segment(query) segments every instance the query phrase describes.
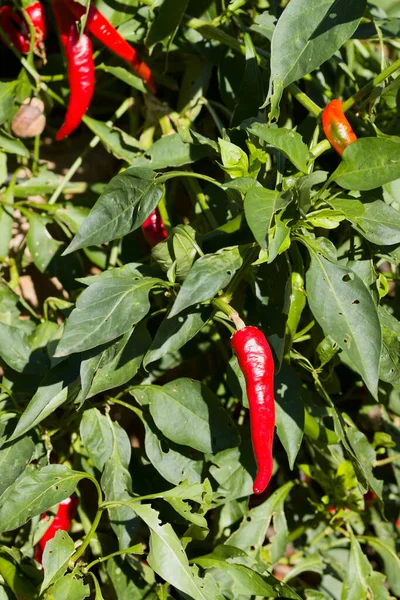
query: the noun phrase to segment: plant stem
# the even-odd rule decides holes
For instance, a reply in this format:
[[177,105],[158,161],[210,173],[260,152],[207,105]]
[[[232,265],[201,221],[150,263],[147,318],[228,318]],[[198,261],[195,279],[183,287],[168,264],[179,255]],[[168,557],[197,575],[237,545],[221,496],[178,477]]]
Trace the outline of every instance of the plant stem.
[[375,460],[373,464],[374,467],[377,467],[386,465],[396,461],[400,459],[400,454],[396,454],[396,455],[391,456],[384,459],[379,460]]
[[38,172],[39,163],[40,149],[40,143],[41,137],[40,135],[36,135],[34,141],[34,148],[32,166],[32,176],[36,176]]
[[[207,22],[200,19],[187,17],[186,26],[199,32],[204,38],[218,41],[245,56],[246,52],[245,45],[233,37]],[[292,83],[288,87],[289,90],[299,103],[303,105],[314,117],[318,117],[323,110],[307,96],[296,84]],[[269,72],[270,68],[269,60],[261,55],[266,54],[261,50],[256,48],[259,60],[259,66],[263,69]]]
[[198,202],[204,215],[208,222],[212,230],[216,229],[218,227],[218,223],[215,218],[209,206],[208,201],[206,196],[203,192],[197,179],[198,178],[188,177],[184,182],[184,184],[187,189],[188,194],[193,196],[193,202]]
[[[87,573],[93,566],[97,564],[108,560],[116,556],[120,556],[120,555],[132,553],[133,554],[142,554],[144,549],[140,543],[125,549],[114,552],[106,556],[97,559],[88,564],[84,569],[84,572]],[[142,552],[138,552],[139,546],[142,550]]]
[[[245,45],[236,39],[210,23],[197,18],[191,18],[186,14],[186,26],[197,31],[206,39],[214,40],[219,42],[240,53],[245,56],[246,52]],[[259,63],[262,68],[269,71],[269,60],[259,55]],[[259,49],[256,49],[260,55],[264,52]]]
[[[95,135],[87,147],[74,162],[52,195],[49,201],[49,205],[55,204],[67,184],[71,179],[82,164],[88,153],[98,145],[100,141],[99,136]],[[134,103],[134,99],[131,97],[124,100],[120,107],[115,112],[113,116],[106,124],[110,126],[132,107]]]
[[343,109],[345,113],[348,110],[357,102],[371,91],[375,87],[381,83],[392,74],[397,70],[400,69],[400,59],[399,59],[393,63],[372,80],[350,97],[343,103]]
[[93,522],[91,527],[82,544],[71,557],[71,562],[76,562],[82,555],[85,551],[91,540],[94,535],[100,521],[104,508],[100,507],[102,500],[102,492],[100,487],[96,479],[90,475],[86,475],[87,478],[91,480],[94,484],[96,488],[98,495],[98,508]]

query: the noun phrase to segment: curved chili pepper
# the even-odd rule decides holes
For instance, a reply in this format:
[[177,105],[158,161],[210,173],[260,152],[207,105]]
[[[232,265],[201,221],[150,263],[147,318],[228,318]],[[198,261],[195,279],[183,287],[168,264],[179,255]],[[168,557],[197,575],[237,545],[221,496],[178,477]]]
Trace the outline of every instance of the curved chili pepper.
[[[86,29],[91,33],[108,48],[113,52],[128,62],[136,73],[141,76],[150,89],[155,93],[156,89],[150,69],[144,62],[140,60],[136,51],[121,35],[113,26],[104,15],[100,13],[93,3],[90,3],[88,15],[86,23]],[[80,4],[72,0],[63,0],[77,20],[85,14],[85,8]]]
[[[57,531],[60,530],[68,531],[75,514],[79,502],[76,497],[70,497],[60,502],[57,513],[51,524],[37,544],[35,550],[35,559],[41,564],[44,550],[47,542],[54,537]],[[46,516],[44,513],[42,519]]]
[[38,1],[31,5],[26,8],[26,11],[30,18],[35,29],[35,47],[38,47],[46,39],[48,30],[47,26],[47,22],[44,10],[42,4]]
[[162,241],[166,239],[168,235],[165,228],[161,215],[157,207],[147,218],[142,225],[142,231],[147,242],[153,247]]
[[94,63],[92,53],[92,46],[89,37],[84,33],[79,37],[78,29],[74,18],[72,14],[67,8],[62,0],[54,0],[52,6],[57,25],[59,30],[61,42],[64,48],[68,67],[68,76],[70,88],[70,96],[65,121],[56,135],[56,140],[60,141],[69,135],[80,123],[90,103],[94,89]]
[[22,18],[9,6],[4,6],[0,8],[0,26],[9,40],[20,53],[28,53],[30,47],[29,40],[25,34],[21,30],[23,23]]
[[352,129],[350,124],[344,114],[341,100],[335,99],[330,102],[325,108],[322,114],[322,122],[325,135],[330,143],[337,152],[341,155],[347,146],[357,140],[357,137]]
[[251,433],[253,448],[258,470],[253,486],[254,494],[260,494],[265,490],[272,476],[273,461],[272,452],[275,422],[274,391],[274,363],[270,347],[264,335],[257,327],[247,326],[234,333],[231,339],[232,347],[238,359],[239,365],[245,377],[247,393],[249,404]]

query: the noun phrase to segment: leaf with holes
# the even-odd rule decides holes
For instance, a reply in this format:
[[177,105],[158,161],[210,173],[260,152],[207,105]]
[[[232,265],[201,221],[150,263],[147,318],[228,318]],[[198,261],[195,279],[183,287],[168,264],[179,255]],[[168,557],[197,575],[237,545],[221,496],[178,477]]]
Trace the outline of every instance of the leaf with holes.
[[349,357],[362,376],[372,395],[376,397],[377,391],[381,345],[381,330],[376,308],[372,298],[364,283],[353,271],[342,265],[330,262],[322,256],[312,251],[311,258],[311,264],[307,273],[306,288],[309,305],[316,319],[326,335],[330,335],[332,338]]

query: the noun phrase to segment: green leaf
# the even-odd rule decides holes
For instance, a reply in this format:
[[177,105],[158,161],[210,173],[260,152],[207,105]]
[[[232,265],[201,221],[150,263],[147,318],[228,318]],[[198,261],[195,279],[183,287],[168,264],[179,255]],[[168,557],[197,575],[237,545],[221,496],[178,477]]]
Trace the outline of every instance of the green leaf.
[[[400,586],[398,575],[400,568],[400,559],[396,550],[395,539],[383,539],[379,537],[363,536],[362,540],[366,542],[370,546],[380,555],[384,563],[389,585],[392,592],[397,595],[399,594]],[[372,588],[371,581],[370,584]]]
[[249,471],[255,471],[255,465],[250,441],[249,439],[244,452],[242,447],[230,448],[219,453],[211,458],[213,464],[210,468],[210,473],[219,484],[217,491],[231,500],[244,497],[252,494],[253,480]]
[[227,572],[233,578],[236,591],[241,594],[249,594],[257,596],[274,598],[281,597],[300,600],[300,597],[288,586],[269,574],[265,575],[261,575],[254,570],[246,566],[236,563],[228,562],[231,557],[233,552],[237,555],[238,549],[227,546],[219,546],[210,554],[195,558],[193,562],[204,568],[216,568]]
[[[99,137],[106,149],[117,158],[130,163],[136,159],[140,151],[143,150],[142,144],[136,139],[125,132],[98,120],[85,116],[84,121],[85,123],[94,134]],[[120,67],[114,67],[123,71],[125,70]]]
[[57,530],[55,536],[46,543],[43,555],[43,560],[44,578],[41,587],[41,593],[65,574],[68,567],[69,558],[74,554],[74,543],[66,531],[62,530]]
[[155,597],[149,596],[151,588],[154,588],[155,580],[154,572],[146,564],[139,562],[136,564],[133,560],[134,557],[130,556],[129,562],[118,557],[107,561],[107,573],[114,589],[115,597],[119,600],[159,600]]
[[353,34],[363,15],[366,5],[366,0],[353,0],[350,4],[345,0],[291,0],[280,17],[273,33],[271,45],[271,71],[272,83],[281,82],[285,87],[309,73],[333,56]]
[[239,439],[233,422],[212,391],[199,382],[186,378],[181,378],[168,383],[162,387],[152,386],[146,390],[150,401],[150,412],[158,429],[163,432],[166,437],[176,443],[188,446],[202,452],[217,452],[223,449],[238,445]]
[[48,596],[48,600],[82,600],[90,595],[90,589],[88,584],[84,584],[83,579],[78,579],[71,573],[59,579],[52,588]]
[[248,132],[255,135],[261,140],[279,150],[300,172],[307,173],[307,164],[309,156],[309,151],[300,134],[285,128],[272,127],[266,124],[258,123],[253,123]]
[[101,471],[113,451],[114,442],[113,433],[109,419],[105,416],[101,414],[97,408],[90,408],[83,413],[80,425],[80,435],[84,446],[89,456],[96,467]]
[[275,397],[276,419],[277,434],[287,454],[290,468],[293,470],[295,461],[300,448],[303,436],[304,426],[304,407],[301,383],[294,371],[285,363],[284,363],[280,371],[275,376]]
[[[266,531],[270,526],[275,511],[279,511],[283,510],[283,503],[294,485],[294,481],[289,481],[274,492],[268,499],[258,506],[246,511],[242,521],[238,529],[230,536],[226,542],[230,546],[234,546],[248,552],[255,552],[261,548],[265,540]],[[284,525],[285,536],[287,537],[287,526],[285,522]]]
[[159,327],[148,351],[144,358],[143,364],[145,368],[149,364],[161,358],[166,354],[175,352],[185,345],[185,344],[199,333],[206,324],[211,314],[211,308],[206,306],[201,306],[197,308],[188,309],[173,317],[169,317],[164,319]]
[[322,256],[312,252],[311,257],[311,264],[307,273],[306,288],[309,305],[316,319],[326,335],[330,335],[335,342],[344,350],[361,374],[372,395],[376,397],[378,380],[380,351],[381,347],[381,332],[377,312],[373,300],[363,282],[356,274],[345,266],[333,263],[327,260]]
[[327,229],[333,229],[339,226],[342,221],[346,219],[345,213],[341,211],[328,208],[329,209],[323,209],[317,210],[307,214],[307,221],[314,227],[319,227]]
[[12,81],[8,82],[0,82],[0,125],[1,125],[10,118],[12,112],[14,100],[14,94],[16,85],[16,81]]
[[265,188],[259,188],[257,187],[249,190],[246,194],[244,202],[244,209],[247,222],[258,244],[263,248],[268,248],[268,234],[271,227],[273,218],[276,212],[286,206],[290,199],[287,195]]
[[150,310],[149,291],[160,281],[152,278],[125,278],[119,277],[117,278],[110,278],[94,283],[84,290],[78,299],[75,307],[68,319],[62,337],[57,347],[55,356],[59,357],[90,349],[111,341],[130,330],[133,325],[141,320]]
[[372,570],[372,568],[367,558],[363,552],[358,542],[352,533],[350,533],[351,544],[350,549],[350,556],[345,580],[343,586],[341,600],[366,600],[368,596],[368,580]]
[[0,257],[5,258],[8,256],[9,246],[12,236],[12,228],[14,221],[14,196],[13,191],[15,186],[11,183],[8,188],[2,199],[2,203],[0,206]]
[[30,352],[28,333],[20,328],[0,323],[0,353],[1,357],[10,367],[18,372],[23,373],[29,363],[31,351]]
[[29,230],[26,239],[27,245],[33,261],[39,270],[44,273],[62,244],[56,240],[53,239],[48,231],[46,226],[52,222],[52,221],[33,212],[28,212]]
[[23,157],[29,159],[30,154],[28,150],[21,140],[15,138],[9,134],[4,131],[0,131],[0,149],[8,153]]
[[[142,79],[123,67],[119,66],[111,66],[101,63],[100,65],[96,66],[96,70],[100,70],[104,72],[111,73],[115,77],[126,83],[133,88],[138,90],[146,94],[146,88],[144,83]],[[97,121],[96,124],[101,122]],[[92,118],[90,121],[94,121]]]
[[151,339],[147,329],[146,323],[142,322],[137,325],[132,331],[128,331],[120,340],[105,350],[101,352],[89,391],[86,398],[90,398],[104,391],[118,387],[130,381],[137,373],[140,367],[144,355],[151,343]]
[[263,331],[273,349],[274,353],[278,360],[277,371],[278,371],[282,362],[285,349],[285,336],[292,291],[291,287],[291,276],[288,263],[285,256],[280,256],[271,264],[263,263],[257,268],[254,278],[254,292],[259,302],[257,307],[257,311]]
[[22,526],[30,519],[65,499],[73,494],[79,481],[87,475],[84,473],[71,470],[65,466],[55,464],[46,466],[40,469],[36,467],[28,467],[20,476],[4,493],[1,497],[0,510],[0,533],[13,530]]
[[358,232],[369,241],[378,245],[400,244],[400,215],[399,211],[394,209],[381,200],[376,201],[364,204],[364,212],[362,216],[352,220],[352,222]]
[[[113,423],[112,431],[113,439],[113,447],[111,457],[106,461],[101,481],[101,486],[105,494],[106,500],[130,500],[132,497],[132,480],[129,471],[129,465],[131,454],[131,446],[129,438],[124,429],[117,423]],[[125,505],[109,509],[111,526],[117,536],[120,549],[129,548],[132,544],[132,539],[137,531],[138,525],[138,520],[131,509]]]
[[366,137],[355,141],[346,148],[342,156],[342,160],[338,167],[330,178],[345,189],[360,190],[369,190],[377,188],[385,184],[400,178],[400,167],[399,144],[392,140],[385,138],[370,138]]
[[208,576],[203,579],[199,577],[195,568],[189,566],[188,559],[180,541],[169,523],[161,525],[157,512],[146,504],[140,505],[136,503],[134,509],[137,515],[144,520],[151,531],[150,540],[150,551],[148,557],[148,563],[158,575],[194,600],[220,600],[224,599],[213,580]]
[[181,281],[185,279],[189,271],[192,266],[197,254],[196,243],[196,232],[190,225],[178,225],[171,230],[166,240],[157,244],[152,250],[152,256],[166,274],[174,266],[175,281]]
[[232,248],[225,248],[215,254],[210,254],[200,257],[194,264],[183,284],[169,314],[169,318],[173,317],[185,309],[198,303],[213,299],[220,289],[225,288],[231,280],[236,270],[240,268],[242,261],[239,250],[236,246]]
[[[325,566],[324,562],[322,558],[319,554],[310,554],[295,564],[285,577],[283,581],[287,582],[290,580],[295,578],[302,573],[307,572],[319,573],[321,576],[324,571]],[[318,600],[317,596],[314,600]],[[324,600],[323,596],[320,600]]]
[[145,429],[145,451],[148,458],[154,467],[164,479],[176,485],[187,479],[191,482],[201,482],[204,465],[201,454],[173,443],[169,440],[156,428],[150,414],[144,413],[142,418]]
[[230,142],[223,139],[218,140],[220,149],[222,162],[224,170],[234,179],[248,176],[249,162],[247,154],[238,146]]
[[379,369],[379,377],[384,381],[388,382],[397,387],[400,385],[400,322],[392,315],[387,312],[383,306],[378,306],[378,315],[380,320],[382,331],[382,345]]
[[155,173],[147,169],[130,167],[112,179],[97,201],[90,213],[83,223],[78,232],[64,253],[68,254],[78,249],[107,242],[126,235],[140,227],[147,217],[157,206],[163,194],[163,186],[157,183]]
[[23,472],[32,459],[35,451],[35,445],[30,437],[25,437],[13,443],[9,443],[3,446],[0,451],[0,471],[2,474],[0,481],[0,496]]
[[383,481],[375,478],[372,471],[374,463],[376,459],[376,454],[365,435],[355,427],[346,427],[347,437],[354,453],[358,460],[358,467],[366,481],[368,486],[375,494],[382,505],[382,501]]
[[19,420],[10,440],[12,440],[22,435],[38,424],[69,399],[77,394],[80,385],[78,365],[76,360],[68,360],[62,362],[49,371],[48,375],[43,380]]
[[150,50],[159,42],[167,41],[174,36],[175,33],[180,24],[188,4],[188,0],[162,0],[161,5],[158,3],[159,8],[154,19],[151,24],[145,40],[146,45]]
[[263,102],[263,77],[258,65],[258,55],[249,33],[244,33],[244,41],[246,52],[246,56],[245,69],[239,90],[235,95],[236,102],[231,122],[231,126],[240,125],[241,122],[258,114],[259,108]]
[[132,167],[137,168],[142,168],[156,170],[163,169],[169,167],[178,167],[195,162],[209,155],[211,150],[208,146],[184,143],[179,134],[172,134],[159,139],[143,154],[132,162]]

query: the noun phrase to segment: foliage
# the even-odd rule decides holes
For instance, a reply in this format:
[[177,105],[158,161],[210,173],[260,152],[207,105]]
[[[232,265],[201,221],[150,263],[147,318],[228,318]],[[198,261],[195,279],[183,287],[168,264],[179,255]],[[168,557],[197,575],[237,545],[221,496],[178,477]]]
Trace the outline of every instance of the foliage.
[[[2,375],[0,387],[0,599],[43,598],[250,600],[254,598],[385,599],[400,595],[399,527],[400,445],[400,314],[399,291],[400,228],[400,4],[394,0],[290,0],[133,0],[124,3],[101,0],[97,5],[130,43],[135,44],[153,71],[158,91],[154,97],[122,62],[95,43],[96,89],[89,113],[72,137],[58,144],[53,138],[64,116],[68,92],[65,66],[47,1],[51,31],[44,55],[21,56],[3,43],[0,52],[2,75],[0,86],[0,360]],[[255,473],[244,380],[230,346],[233,308],[246,323],[261,327],[275,355],[277,432],[274,448],[274,476],[264,496],[251,495]],[[71,532],[56,536],[45,549],[42,572],[33,558],[35,545],[44,532],[41,514],[75,492],[81,501]],[[320,110],[333,98],[340,98],[358,138],[339,158],[321,133]],[[13,119],[25,100],[42,99],[47,122],[44,133],[33,138],[14,135]],[[169,232],[167,239],[150,250],[140,227],[157,205]]]

